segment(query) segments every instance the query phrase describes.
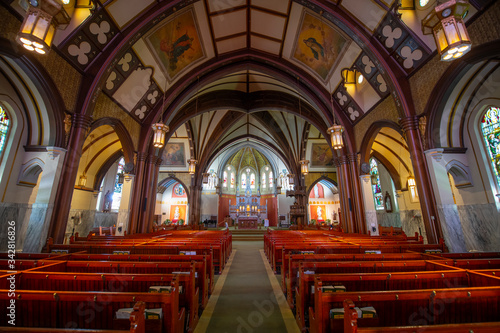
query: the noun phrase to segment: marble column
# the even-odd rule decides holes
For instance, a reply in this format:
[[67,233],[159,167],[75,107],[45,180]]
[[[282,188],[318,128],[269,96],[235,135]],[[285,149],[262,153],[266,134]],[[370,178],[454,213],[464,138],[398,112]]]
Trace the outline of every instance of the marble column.
[[130,206],[129,227],[129,234],[134,234],[140,232],[139,227],[139,221],[140,215],[143,209],[142,205],[142,195],[144,180],[145,163],[147,154],[143,152],[139,152],[136,159],[135,174],[134,185],[132,190],[132,194]]
[[360,180],[359,175],[358,158],[358,154],[348,154],[352,184],[353,194],[352,198],[354,210],[356,232],[366,234],[368,229],[365,219],[365,214],[364,207],[361,190]]
[[117,227],[116,231],[116,235],[124,235],[125,231],[129,234],[130,233],[129,224],[130,211],[132,198],[132,190],[134,186],[134,175],[130,174],[125,174],[124,178],[124,182],[122,186],[122,195],[118,214],[116,227]]
[[40,252],[46,241],[48,234],[53,211],[57,188],[56,184],[58,184],[66,150],[58,147],[46,147],[47,151],[43,171],[38,182],[38,190],[35,203],[30,208],[30,214],[26,216],[24,225],[28,227],[23,230],[22,234],[17,236],[23,238],[23,244],[22,246],[23,252]]
[[65,155],[63,165],[60,171],[60,178],[54,201],[54,210],[52,216],[52,222],[50,226],[48,235],[53,238],[55,244],[63,242],[69,214],[75,184],[80,160],[82,153],[82,149],[88,129],[89,129],[92,119],[90,116],[76,113],[72,117],[72,126],[68,145],[68,149]]
[[431,149],[424,152],[426,156],[429,169],[429,173],[435,195],[438,208],[438,212],[440,216],[442,230],[444,235],[445,242],[451,252],[467,252],[458,210],[453,198],[452,190],[449,181],[445,163],[443,159],[443,148],[438,149]]
[[364,210],[365,214],[366,228],[370,233],[370,235],[379,235],[377,216],[374,202],[371,181],[371,177],[368,173],[368,175],[360,175],[359,178],[360,178],[361,190],[363,196]]
[[441,228],[439,220],[439,216],[434,196],[432,191],[432,187],[428,172],[428,166],[423,151],[419,128],[419,120],[417,116],[401,118],[400,123],[404,131],[410,154],[421,207],[422,215],[429,243],[437,243],[442,236]]

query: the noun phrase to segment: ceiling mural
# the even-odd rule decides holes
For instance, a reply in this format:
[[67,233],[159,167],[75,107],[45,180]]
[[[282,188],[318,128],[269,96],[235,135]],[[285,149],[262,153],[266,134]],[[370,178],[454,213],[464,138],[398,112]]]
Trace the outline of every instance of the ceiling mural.
[[165,20],[145,38],[148,46],[152,54],[169,81],[172,81],[178,74],[204,57],[204,52],[193,12],[190,8],[180,13],[174,14],[173,18]]
[[304,12],[295,42],[295,49],[293,58],[311,69],[315,73],[325,82],[336,66],[343,52],[347,49],[349,41],[338,31],[325,23],[317,17],[312,15],[308,12]]

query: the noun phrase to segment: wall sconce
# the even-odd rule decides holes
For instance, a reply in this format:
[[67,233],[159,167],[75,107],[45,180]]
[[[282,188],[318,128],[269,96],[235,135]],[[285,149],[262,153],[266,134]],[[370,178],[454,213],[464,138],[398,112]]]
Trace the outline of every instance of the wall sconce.
[[308,173],[308,168],[309,160],[300,160],[299,162],[301,165],[301,171],[303,175],[307,175]]
[[341,74],[344,85],[351,84],[356,84],[356,83],[360,84],[363,82],[364,78],[362,74],[355,69],[344,68],[341,72]]
[[79,185],[81,187],[85,187],[87,182],[87,178],[85,174],[82,174],[79,178],[78,186]]
[[55,32],[58,27],[66,27],[70,21],[70,17],[64,9],[61,2],[54,0],[40,0],[39,2],[35,1],[30,1],[26,16],[17,35],[17,40],[22,46],[28,50],[44,54],[49,51]]
[[194,175],[195,173],[195,171],[196,165],[198,161],[194,159],[193,160],[192,158],[187,161],[189,165],[189,166],[188,170],[189,174]]
[[450,61],[461,57],[471,49],[471,42],[463,19],[468,13],[469,3],[465,0],[451,0],[437,6],[422,20],[422,30],[424,34],[433,34],[438,51],[442,61]]

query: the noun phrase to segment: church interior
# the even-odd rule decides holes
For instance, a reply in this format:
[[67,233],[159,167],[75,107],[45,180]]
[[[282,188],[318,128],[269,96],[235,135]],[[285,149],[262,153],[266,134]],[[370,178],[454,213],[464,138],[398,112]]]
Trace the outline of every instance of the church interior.
[[[217,332],[229,319],[257,312],[268,329],[249,320],[231,323],[228,331],[249,332],[364,332],[361,327],[427,325],[427,320],[388,322],[381,313],[377,322],[364,321],[366,313],[353,310],[356,303],[400,311],[382,300],[363,301],[360,295],[347,302],[327,293],[328,274],[350,274],[361,281],[364,273],[384,274],[386,261],[408,260],[394,272],[426,271],[430,279],[440,280],[436,272],[455,270],[454,281],[470,289],[488,285],[489,290],[461,289],[454,294],[488,298],[489,309],[480,319],[430,321],[436,332],[458,332],[460,322],[468,332],[494,332],[500,325],[493,315],[500,308],[500,256],[500,2],[493,0],[171,0],[2,0],[0,7],[0,231],[0,289],[9,289],[10,255],[17,253],[16,284],[30,290],[17,299],[19,319],[33,301],[41,312],[44,304],[35,291],[56,290],[41,279],[52,274],[74,276],[75,287],[78,272],[135,286],[133,273],[144,275],[144,285],[169,274],[168,292],[137,298],[144,301],[131,304],[131,332],[156,331],[144,327],[148,304],[162,304],[164,320],[158,332]],[[19,324],[32,328],[15,332],[128,331],[130,311],[121,325],[90,326],[73,316],[69,325],[29,318]],[[348,252],[361,268],[366,253],[373,255],[369,270],[335,270],[311,263],[323,255],[338,263]],[[228,315],[232,308],[222,295],[247,291],[241,315]],[[448,298],[440,289],[427,299],[420,293],[395,293],[415,297],[414,306]],[[330,320],[319,310],[335,303],[342,309],[343,322]],[[83,291],[67,286],[68,302],[83,302]],[[128,260],[115,265],[107,255],[128,255]],[[5,318],[0,320],[0,332],[14,332]],[[414,284],[410,289],[444,288],[440,285]],[[109,260],[112,270],[99,271],[99,263]],[[267,304],[277,310],[268,316],[259,305]],[[142,270],[135,271],[135,261],[145,261]],[[219,324],[213,311],[226,313]],[[49,292],[57,302],[67,296]],[[455,317],[468,311],[455,308]],[[231,270],[242,275],[233,281]],[[344,277],[348,289],[353,278]],[[266,295],[256,299],[255,289]],[[0,303],[9,306],[7,295]]]

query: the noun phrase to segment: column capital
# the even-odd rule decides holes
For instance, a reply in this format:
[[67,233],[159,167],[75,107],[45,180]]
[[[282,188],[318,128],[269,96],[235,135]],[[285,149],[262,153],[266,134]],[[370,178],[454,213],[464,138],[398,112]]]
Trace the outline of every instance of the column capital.
[[73,127],[78,128],[88,129],[90,126],[92,122],[92,117],[90,117],[90,116],[78,113],[73,113],[71,119],[73,126]]
[[162,159],[158,157],[156,163],[157,166],[161,166],[161,164],[163,160]]
[[431,156],[436,162],[440,162],[443,156],[444,148],[434,148],[436,149],[431,149],[424,151],[425,155],[427,156]]
[[371,181],[371,175],[367,174],[365,175],[361,175],[359,176],[361,180],[365,182],[366,183],[372,182]]
[[338,158],[339,164],[348,164],[350,161],[350,157],[349,159],[348,155],[343,155]]
[[417,116],[412,116],[408,117],[404,117],[399,120],[400,125],[405,132],[413,130],[418,130],[419,128],[419,117]]
[[158,159],[158,157],[152,154],[151,154],[147,156],[147,163],[150,164],[156,164]]
[[145,161],[148,155],[147,153],[143,152],[137,152],[136,157],[138,162],[141,161],[141,162]]
[[67,150],[64,148],[52,146],[47,146],[46,149],[48,157],[52,160],[56,159],[61,153],[65,153]]

